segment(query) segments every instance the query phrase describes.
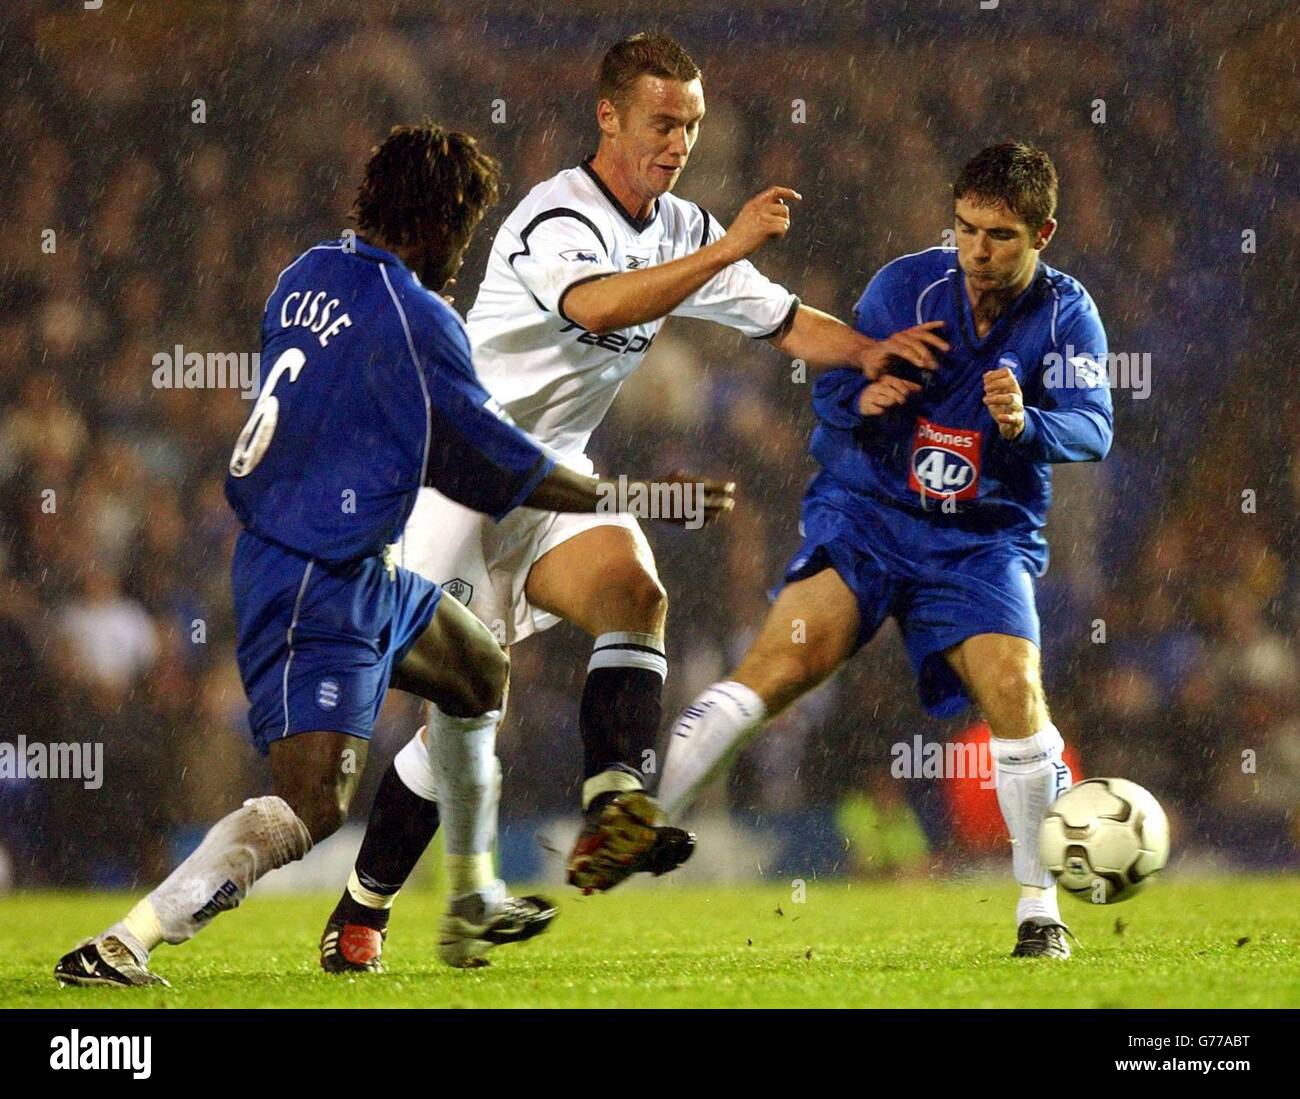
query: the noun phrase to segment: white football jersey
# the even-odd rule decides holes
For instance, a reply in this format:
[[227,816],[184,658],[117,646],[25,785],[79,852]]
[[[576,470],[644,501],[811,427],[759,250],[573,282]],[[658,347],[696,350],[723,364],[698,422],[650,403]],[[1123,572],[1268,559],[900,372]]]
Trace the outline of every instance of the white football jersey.
[[[630,217],[586,162],[535,186],[505,220],[494,241],[486,274],[467,320],[476,369],[484,386],[518,426],[562,457],[580,455],[627,377],[642,361],[665,318],[599,336],[570,321],[562,311],[566,292],[584,281],[676,260],[720,238],[725,230],[699,206],[667,194],[658,199],[650,216],[639,222]],[[746,260],[727,266],[671,312],[675,315],[714,320],[758,339],[775,335],[792,321],[800,299],[763,275]]]

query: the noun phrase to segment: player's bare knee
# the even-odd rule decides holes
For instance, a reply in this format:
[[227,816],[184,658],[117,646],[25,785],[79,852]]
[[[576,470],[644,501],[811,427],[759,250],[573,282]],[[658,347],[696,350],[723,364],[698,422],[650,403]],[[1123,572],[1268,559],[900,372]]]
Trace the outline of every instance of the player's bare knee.
[[620,577],[615,590],[618,605],[617,616],[621,621],[608,623],[609,627],[652,632],[657,632],[666,618],[667,610],[667,595],[663,586],[656,576],[642,569],[636,569],[627,572]]
[[1016,737],[1033,735],[1046,721],[1046,705],[1039,673],[1036,664],[1017,657],[1011,657],[999,662],[985,678],[986,691],[989,695],[986,714],[994,728],[994,735]]
[[1018,657],[1010,657],[997,662],[988,678],[997,697],[1011,704],[1020,703],[1028,703],[1041,695],[1041,686],[1037,669],[1030,663]]
[[289,806],[308,832],[312,845],[317,844],[340,828],[347,819],[350,796],[350,790],[328,785],[319,785],[304,783],[289,789],[277,789],[276,793]]
[[778,647],[760,647],[752,651],[737,671],[737,678],[753,688],[767,702],[770,712],[775,713],[801,694],[817,685],[826,674],[816,653],[809,646],[789,645]]

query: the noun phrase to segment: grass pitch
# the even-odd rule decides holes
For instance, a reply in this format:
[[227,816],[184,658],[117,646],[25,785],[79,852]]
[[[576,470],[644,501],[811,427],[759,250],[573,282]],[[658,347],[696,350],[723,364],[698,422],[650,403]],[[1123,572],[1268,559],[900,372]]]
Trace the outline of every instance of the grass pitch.
[[1158,881],[1130,903],[1097,908],[1063,897],[1063,913],[1082,942],[1071,962],[1011,960],[1013,888],[1007,882],[881,884],[808,881],[803,903],[794,903],[790,887],[710,888],[659,884],[585,899],[560,886],[543,890],[559,898],[560,914],[550,932],[528,943],[496,950],[491,968],[455,972],[438,964],[435,951],[440,899],[435,893],[408,891],[397,903],[386,950],[387,974],[354,978],[326,976],[317,966],[316,942],[334,896],[255,897],[181,948],[162,947],[154,954],[154,968],[176,985],[171,991],[59,989],[50,973],[60,954],[120,916],[133,898],[100,894],[31,894],[0,897],[0,1006],[177,1007],[1300,1007],[1300,876]]

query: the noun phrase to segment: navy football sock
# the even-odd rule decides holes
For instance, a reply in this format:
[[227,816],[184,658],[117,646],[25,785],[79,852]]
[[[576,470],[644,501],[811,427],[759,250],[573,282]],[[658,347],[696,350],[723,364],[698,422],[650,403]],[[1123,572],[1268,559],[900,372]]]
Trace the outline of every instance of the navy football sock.
[[377,928],[386,927],[391,904],[438,830],[439,816],[437,804],[414,793],[403,782],[391,763],[382,779],[372,807],[362,845],[348,886],[335,909],[335,915],[347,921]]
[[581,702],[580,725],[584,748],[584,807],[601,794],[623,789],[641,788],[644,775],[657,773],[653,753],[662,716],[661,697],[667,666],[662,640],[651,634],[622,632],[602,634],[596,641]]

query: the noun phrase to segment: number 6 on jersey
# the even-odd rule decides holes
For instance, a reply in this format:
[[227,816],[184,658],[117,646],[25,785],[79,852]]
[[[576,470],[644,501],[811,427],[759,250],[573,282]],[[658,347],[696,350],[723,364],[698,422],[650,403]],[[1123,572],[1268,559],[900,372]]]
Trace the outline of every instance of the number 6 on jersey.
[[288,371],[290,384],[296,380],[306,361],[304,353],[299,348],[289,348],[280,355],[269,374],[262,392],[236,442],[229,466],[230,475],[237,478],[247,476],[258,465],[269,446],[278,423],[279,401],[274,395],[274,388],[282,373]]

